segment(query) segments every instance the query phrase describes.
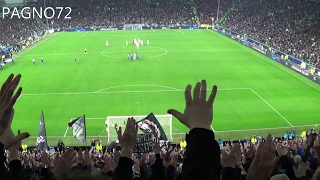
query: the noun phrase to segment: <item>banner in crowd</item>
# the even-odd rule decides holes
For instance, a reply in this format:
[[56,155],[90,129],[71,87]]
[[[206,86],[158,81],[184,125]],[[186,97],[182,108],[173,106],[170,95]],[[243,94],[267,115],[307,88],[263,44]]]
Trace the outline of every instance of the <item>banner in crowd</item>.
[[145,133],[153,133],[155,138],[160,139],[158,140],[168,141],[167,137],[162,127],[157,119],[152,112],[147,117],[137,122],[139,129]]
[[[250,38],[246,38],[245,36],[221,27],[214,26],[212,29],[219,32],[224,35],[238,41],[239,42],[267,56],[281,64],[307,77],[311,80],[320,84],[320,70],[294,57],[288,55],[278,50],[268,46],[255,40]],[[283,57],[288,57],[286,58]]]
[[136,153],[145,153],[152,152],[153,150],[153,143],[154,135],[151,131],[151,133],[138,134],[137,136],[136,143],[133,149],[133,152]]
[[74,137],[78,139],[81,143],[86,143],[86,128],[85,115],[84,115],[77,118],[69,123],[68,122],[68,126],[72,128],[73,134]]
[[36,147],[37,151],[48,150],[48,148],[46,132],[44,117],[44,112],[42,111],[40,119],[40,125],[37,139],[36,143]]

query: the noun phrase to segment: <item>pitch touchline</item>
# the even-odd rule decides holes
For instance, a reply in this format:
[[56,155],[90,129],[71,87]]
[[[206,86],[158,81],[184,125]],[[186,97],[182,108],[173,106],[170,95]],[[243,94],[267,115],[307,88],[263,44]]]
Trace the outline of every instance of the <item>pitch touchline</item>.
[[[180,89],[174,90],[170,90],[170,89],[168,90],[155,90],[135,91],[122,91],[104,92],[85,92],[67,93],[46,93],[28,94],[21,94],[24,96],[38,96],[55,95],[76,95],[93,94],[113,94],[130,93],[150,93],[167,92],[182,92],[186,90],[178,90]],[[250,90],[250,88],[230,88],[228,89],[218,89],[218,91],[224,91],[241,90]],[[207,89],[209,91],[213,89]]]
[[[38,43],[37,43],[31,47],[29,48],[28,49],[17,56],[14,58],[16,59],[28,52],[34,48],[48,40],[53,37],[57,35],[57,33],[54,34],[46,39],[45,39],[42,41]],[[27,56],[29,55],[24,55]]]

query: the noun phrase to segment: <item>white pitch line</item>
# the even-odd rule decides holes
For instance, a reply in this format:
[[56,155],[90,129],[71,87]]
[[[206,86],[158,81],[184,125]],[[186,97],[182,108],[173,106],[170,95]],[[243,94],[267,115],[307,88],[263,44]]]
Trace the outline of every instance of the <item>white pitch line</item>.
[[[279,66],[279,65],[283,66],[281,64],[277,63],[276,64],[271,61],[271,59],[264,59],[269,57],[265,56],[264,56],[255,51],[252,51],[252,49],[248,49],[247,47],[240,44],[236,41],[232,40],[229,38],[219,34],[218,37],[222,38],[234,44],[250,53],[271,64],[276,67],[282,70],[296,78],[304,83],[317,90],[318,91],[320,91],[320,89],[316,87],[308,82],[302,79],[295,75],[295,74],[299,74],[297,73],[293,74],[293,73],[289,71],[288,72],[289,68],[285,67],[284,68]],[[210,30],[209,31],[215,34],[216,35],[214,31]]]
[[210,125],[211,128],[214,133],[215,131],[212,125]]
[[97,93],[102,91],[107,90],[118,88],[129,87],[158,87],[165,88],[173,90],[179,91],[179,89],[173,87],[158,85],[123,85],[121,86],[115,86],[102,89],[96,91],[93,93]]
[[292,127],[295,127],[281,114],[271,105],[263,98],[256,92],[252,89],[250,90],[255,94],[264,102],[272,109],[283,119]]
[[45,39],[42,41],[38,43],[37,43],[31,47],[29,48],[28,49],[17,56],[14,58],[16,59],[23,55],[24,54],[28,52],[34,48],[48,40],[53,37],[57,35],[57,33],[54,34],[46,39]]
[[[63,137],[66,137],[66,135],[69,129],[69,126],[68,126]],[[71,122],[73,120],[71,119],[69,122]]]
[[88,34],[88,31],[86,32],[81,36],[84,37]]
[[[130,93],[151,93],[168,92],[182,92],[186,90],[151,90],[147,91],[147,90],[142,91],[136,90],[138,91],[121,91],[103,92],[84,92],[66,93],[44,93],[26,94],[22,94],[25,96],[40,96],[57,95],[77,95],[94,94],[113,94]],[[252,88],[227,88],[225,89],[221,88],[223,89],[218,89],[218,91],[224,91],[241,90],[249,90]],[[213,90],[211,89],[207,89],[207,91]]]
[[181,30],[177,30],[183,35],[185,35]]
[[63,137],[66,137],[66,135],[69,129],[69,128],[68,126],[65,132]]
[[23,95],[22,93],[17,99],[16,101],[18,101]]

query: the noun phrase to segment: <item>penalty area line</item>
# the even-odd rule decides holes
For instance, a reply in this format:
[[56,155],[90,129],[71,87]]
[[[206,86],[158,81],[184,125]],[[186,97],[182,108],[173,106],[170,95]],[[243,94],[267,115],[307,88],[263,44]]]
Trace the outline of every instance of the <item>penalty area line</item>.
[[281,114],[271,105],[263,98],[255,91],[253,89],[249,89],[256,95],[265,103],[272,109],[284,120],[292,127],[295,127]]
[[186,35],[180,30],[177,31],[179,32],[183,35]]

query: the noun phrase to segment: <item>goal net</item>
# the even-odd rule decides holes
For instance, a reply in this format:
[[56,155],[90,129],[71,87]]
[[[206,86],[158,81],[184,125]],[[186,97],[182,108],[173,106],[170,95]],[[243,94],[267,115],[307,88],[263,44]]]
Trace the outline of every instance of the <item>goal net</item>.
[[[107,131],[108,137],[108,143],[110,143],[113,141],[117,140],[117,135],[115,127],[121,127],[123,132],[125,128],[125,124],[127,121],[128,117],[133,117],[137,122],[145,118],[147,116],[108,116],[106,120]],[[163,129],[169,141],[173,141],[172,134],[172,115],[155,115],[155,116],[159,122]],[[143,133],[139,130],[138,134],[139,134]]]
[[124,26],[124,30],[143,30],[143,24],[125,24]]

